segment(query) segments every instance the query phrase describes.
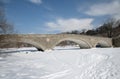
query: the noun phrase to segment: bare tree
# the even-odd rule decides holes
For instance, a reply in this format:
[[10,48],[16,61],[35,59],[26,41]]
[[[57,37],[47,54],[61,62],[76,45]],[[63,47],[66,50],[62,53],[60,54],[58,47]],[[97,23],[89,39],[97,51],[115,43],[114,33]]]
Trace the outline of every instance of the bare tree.
[[0,1],[0,33],[5,34],[9,34],[14,32],[14,28],[12,24],[8,23],[6,18],[5,17],[4,4],[5,3],[1,0]]

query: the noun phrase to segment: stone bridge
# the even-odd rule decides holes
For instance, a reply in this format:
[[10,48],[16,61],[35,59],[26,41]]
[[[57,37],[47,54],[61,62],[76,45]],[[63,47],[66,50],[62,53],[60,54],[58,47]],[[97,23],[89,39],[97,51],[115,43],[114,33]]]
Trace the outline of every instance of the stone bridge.
[[111,47],[112,45],[112,39],[110,38],[101,37],[91,36],[83,35],[67,34],[9,34],[11,35],[7,34],[9,35],[0,35],[0,44],[3,45],[11,43],[23,43],[30,44],[40,50],[44,50],[43,51],[45,50],[52,49],[58,44],[64,41],[72,41],[78,44],[79,44],[80,48],[92,48],[96,47],[97,44],[100,44],[101,47]]

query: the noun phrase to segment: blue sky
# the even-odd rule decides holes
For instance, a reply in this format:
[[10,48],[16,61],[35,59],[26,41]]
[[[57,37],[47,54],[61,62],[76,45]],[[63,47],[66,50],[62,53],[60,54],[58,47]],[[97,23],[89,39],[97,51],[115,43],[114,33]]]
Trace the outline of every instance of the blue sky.
[[53,33],[57,33],[74,30],[93,29],[97,27],[102,24],[109,18],[113,17],[117,19],[119,19],[120,17],[120,0],[3,0],[5,3],[6,17],[10,23],[14,24],[16,30],[20,33],[35,33],[44,34]]

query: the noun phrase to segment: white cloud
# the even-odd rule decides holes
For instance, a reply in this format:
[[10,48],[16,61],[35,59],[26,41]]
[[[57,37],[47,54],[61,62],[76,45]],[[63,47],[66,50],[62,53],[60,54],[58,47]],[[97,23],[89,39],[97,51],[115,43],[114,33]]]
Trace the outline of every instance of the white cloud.
[[88,18],[86,19],[78,19],[73,18],[69,19],[58,19],[54,22],[49,22],[45,24],[51,29],[49,30],[55,31],[59,31],[63,32],[75,30],[80,30],[87,29],[85,30],[92,29],[93,28],[91,23],[93,22],[93,19]]
[[28,0],[31,2],[37,4],[41,4],[42,2],[42,0]]
[[107,3],[96,4],[90,7],[90,8],[87,12],[86,10],[86,14],[94,16],[108,15],[115,17],[116,18],[120,18],[120,0],[114,0],[114,1]]

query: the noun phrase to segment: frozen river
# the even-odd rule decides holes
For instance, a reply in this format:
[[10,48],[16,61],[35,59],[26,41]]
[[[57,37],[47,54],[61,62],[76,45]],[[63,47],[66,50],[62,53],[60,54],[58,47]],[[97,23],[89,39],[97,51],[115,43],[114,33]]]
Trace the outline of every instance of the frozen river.
[[[119,79],[120,77],[120,48],[100,48],[86,49],[82,49],[70,47],[64,48],[63,48],[58,47],[54,49],[56,50],[41,52],[35,50],[37,49],[33,48],[29,48],[15,49],[3,50],[2,48],[1,52],[6,52],[6,54],[3,54],[5,53],[0,54],[0,79]],[[11,52],[12,53],[9,53],[7,52]],[[29,50],[31,51],[26,51]]]

